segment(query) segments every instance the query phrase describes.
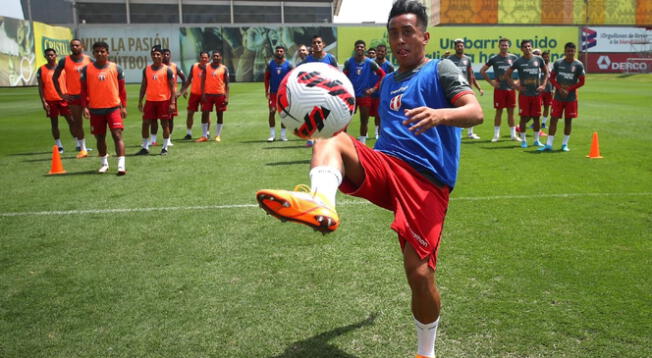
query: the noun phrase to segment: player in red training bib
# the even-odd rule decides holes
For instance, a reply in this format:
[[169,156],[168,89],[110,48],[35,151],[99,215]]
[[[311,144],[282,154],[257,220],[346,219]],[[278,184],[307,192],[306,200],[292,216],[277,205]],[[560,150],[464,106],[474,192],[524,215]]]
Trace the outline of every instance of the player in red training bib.
[[[44,53],[47,63],[40,67],[36,75],[38,83],[39,93],[40,98],[47,117],[50,118],[51,128],[52,135],[58,148],[59,153],[64,153],[64,148],[60,138],[60,133],[58,125],[59,114],[66,119],[71,135],[75,138],[75,130],[70,111],[67,102],[58,95],[53,83],[53,76],[56,65],[57,52],[51,48],[46,48]],[[65,75],[61,75],[59,79],[60,90],[65,94],[66,93],[65,80]]]

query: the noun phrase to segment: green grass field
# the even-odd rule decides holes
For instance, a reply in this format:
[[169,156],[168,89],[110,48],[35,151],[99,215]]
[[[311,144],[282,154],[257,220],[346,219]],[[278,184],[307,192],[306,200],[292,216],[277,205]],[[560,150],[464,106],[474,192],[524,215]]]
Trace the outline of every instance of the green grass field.
[[[279,223],[256,206],[254,192],[262,188],[289,188],[307,181],[310,153],[301,140],[267,143],[266,107],[262,83],[234,84],[221,143],[195,143],[179,140],[185,133],[183,119],[176,119],[175,144],[168,156],[127,157],[128,176],[116,177],[116,157],[110,159],[112,175],[95,174],[100,162],[95,155],[78,161],[64,122],[61,126],[66,151],[62,160],[68,175],[48,176],[53,141],[34,88],[0,89],[0,184],[0,357],[243,357],[288,358],[311,357],[414,357],[416,343],[401,255],[395,233],[389,229],[392,214],[358,199],[338,194],[338,210],[343,220],[340,230],[325,237],[304,226]],[[459,182],[452,196],[439,257],[438,281],[444,302],[437,344],[438,357],[652,357],[652,231],[652,166],[649,161],[652,150],[652,76],[590,75],[580,93],[580,119],[576,120],[569,153],[535,154],[535,148],[522,149],[508,139],[490,144],[494,119],[490,92],[482,98],[486,122],[475,130],[483,139],[471,142],[464,138]],[[138,87],[130,84],[125,136],[129,155],[139,150],[140,116],[136,109]],[[603,159],[587,159],[593,130],[598,132]],[[357,133],[357,115],[349,132]],[[197,115],[194,136],[201,132]],[[558,134],[555,149],[562,144]]]

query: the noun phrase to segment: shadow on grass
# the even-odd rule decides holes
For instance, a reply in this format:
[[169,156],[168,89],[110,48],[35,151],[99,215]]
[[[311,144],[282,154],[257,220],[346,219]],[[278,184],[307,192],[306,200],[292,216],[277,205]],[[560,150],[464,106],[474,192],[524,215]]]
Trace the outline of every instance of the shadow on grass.
[[44,152],[32,152],[18,153],[8,154],[8,156],[24,156],[39,155],[48,154],[52,154],[52,151],[48,151]]
[[489,140],[464,140],[463,139],[462,144],[487,144],[492,142]]
[[292,149],[305,148],[309,149],[309,147],[307,147],[304,145],[292,145],[290,146],[285,146],[267,147],[266,147],[261,148],[267,150],[286,149]]
[[519,146],[492,146],[490,147],[482,147],[482,149],[489,150],[494,150],[511,149],[516,149],[521,147]]
[[377,313],[373,313],[366,319],[356,323],[334,329],[330,331],[322,333],[307,339],[293,343],[283,353],[269,358],[303,358],[307,357],[316,358],[356,358],[356,356],[347,353],[328,343],[332,339],[345,334],[353,330],[361,328],[365,326],[372,325],[377,317]]
[[265,165],[270,166],[278,166],[287,165],[306,164],[310,164],[310,160],[297,160],[299,161],[294,161],[278,162],[268,163]]
[[42,176],[46,177],[63,177],[67,176],[84,175],[101,175],[96,171],[98,170],[86,170],[88,171],[73,172],[69,172],[62,174],[53,174],[55,175],[45,174]]

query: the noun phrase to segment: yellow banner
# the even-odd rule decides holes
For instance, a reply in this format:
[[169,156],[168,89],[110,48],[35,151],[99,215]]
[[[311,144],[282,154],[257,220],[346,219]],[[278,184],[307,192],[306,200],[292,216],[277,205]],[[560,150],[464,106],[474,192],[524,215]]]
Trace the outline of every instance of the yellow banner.
[[69,43],[73,36],[72,30],[66,27],[54,26],[49,25],[39,22],[33,21],[34,35],[35,58],[36,56],[35,66],[36,70],[46,62],[43,51],[48,48],[52,48],[56,50],[59,57],[65,56],[69,51]]
[[[454,40],[459,38],[463,39],[465,46],[465,54],[471,57],[476,70],[487,61],[490,56],[499,52],[498,39],[505,37],[511,40],[512,44],[510,51],[517,55],[521,54],[518,46],[522,40],[527,39],[533,41],[533,47],[551,51],[551,61],[563,57],[565,43],[574,42],[577,46],[578,34],[578,28],[573,26],[546,26],[508,27],[486,26],[462,27],[453,26],[449,27],[428,27],[431,37],[426,49],[426,55],[430,58],[441,58],[447,50],[455,54]],[[340,64],[353,55],[354,42],[359,39],[366,41],[368,47],[383,43],[389,45],[387,38],[387,30],[383,27],[338,27],[338,60]],[[389,49],[388,59],[396,64]]]
[[503,24],[534,24],[541,23],[541,5],[540,0],[525,1],[519,0],[501,0],[498,5],[498,23]]

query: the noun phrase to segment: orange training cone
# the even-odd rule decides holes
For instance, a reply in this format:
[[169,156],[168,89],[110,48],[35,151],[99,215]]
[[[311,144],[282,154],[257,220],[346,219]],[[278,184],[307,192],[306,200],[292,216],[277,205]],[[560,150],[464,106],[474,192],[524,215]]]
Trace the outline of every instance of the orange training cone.
[[66,172],[63,167],[57,145],[53,145],[53,151],[51,165],[51,169],[49,172],[50,175],[55,174],[65,174]]
[[589,155],[586,156],[589,158],[595,159],[599,158],[603,158],[600,154],[599,145],[598,134],[599,133],[595,132],[593,134],[591,146]]

